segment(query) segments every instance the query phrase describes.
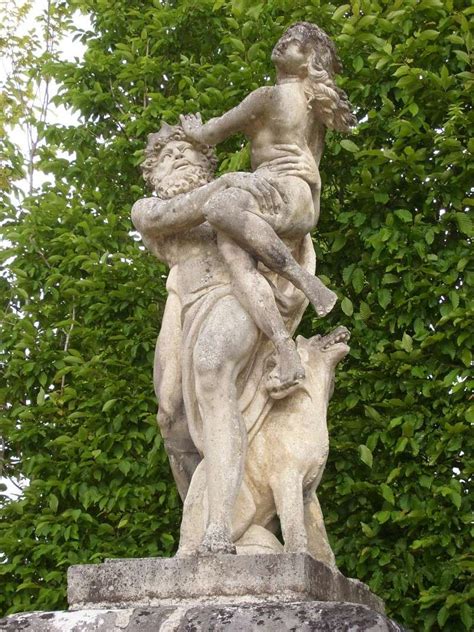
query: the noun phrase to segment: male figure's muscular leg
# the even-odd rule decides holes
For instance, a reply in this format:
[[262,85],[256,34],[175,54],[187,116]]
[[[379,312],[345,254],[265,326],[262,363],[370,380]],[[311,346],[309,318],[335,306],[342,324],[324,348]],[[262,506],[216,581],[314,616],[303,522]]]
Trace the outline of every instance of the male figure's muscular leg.
[[197,399],[203,423],[203,448],[206,473],[209,513],[206,531],[201,548],[201,552],[236,552],[231,537],[232,513],[242,479],[247,445],[247,431],[239,408],[236,384],[238,375],[247,361],[258,339],[258,332],[253,321],[243,309],[235,297],[230,296],[219,301],[207,318],[200,332],[194,351],[194,369]]
[[196,449],[189,433],[182,395],[181,364],[181,304],[176,294],[170,291],[165,307],[160,334],[156,343],[154,366],[154,386],[159,405],[157,418],[174,478],[180,495],[183,502],[187,493],[192,476],[201,458]]

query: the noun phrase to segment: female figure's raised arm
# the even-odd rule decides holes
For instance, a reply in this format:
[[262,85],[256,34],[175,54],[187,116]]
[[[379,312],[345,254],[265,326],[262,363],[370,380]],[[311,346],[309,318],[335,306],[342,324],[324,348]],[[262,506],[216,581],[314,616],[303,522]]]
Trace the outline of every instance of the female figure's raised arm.
[[181,115],[181,124],[186,135],[193,140],[202,144],[215,145],[221,142],[233,134],[240,132],[246,133],[251,129],[257,120],[265,111],[266,102],[272,87],[263,87],[256,90],[249,95],[238,105],[219,117],[210,119],[207,123],[203,124],[202,123],[200,114],[194,115]]

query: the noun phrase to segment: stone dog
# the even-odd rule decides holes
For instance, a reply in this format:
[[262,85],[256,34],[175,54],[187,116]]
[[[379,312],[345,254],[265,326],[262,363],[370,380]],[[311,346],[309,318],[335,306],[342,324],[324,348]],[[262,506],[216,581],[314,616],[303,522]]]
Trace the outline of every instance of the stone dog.
[[[329,544],[318,499],[315,493],[323,474],[329,450],[327,423],[327,407],[333,391],[335,367],[349,351],[347,343],[350,336],[347,328],[339,327],[326,336],[316,336],[308,339],[298,336],[296,343],[307,375],[298,390],[288,397],[276,401],[262,425],[249,444],[243,482],[233,513],[233,538],[239,554],[287,552],[308,552],[315,558],[335,568],[334,555]],[[206,503],[200,499],[187,508],[195,514],[193,533],[182,530],[179,555],[193,554],[202,535],[195,526],[205,527]],[[278,528],[278,515],[284,547],[274,534]],[[197,476],[205,476],[203,468],[198,468]]]

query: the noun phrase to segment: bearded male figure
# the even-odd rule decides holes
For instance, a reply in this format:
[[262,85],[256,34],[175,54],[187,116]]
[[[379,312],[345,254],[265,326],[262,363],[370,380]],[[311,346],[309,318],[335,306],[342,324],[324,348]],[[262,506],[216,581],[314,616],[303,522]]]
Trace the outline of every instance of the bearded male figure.
[[[215,161],[210,147],[193,145],[185,139],[181,128],[164,125],[159,133],[150,135],[143,175],[160,196],[139,200],[132,209],[133,222],[150,252],[171,266],[167,286],[169,293],[155,355],[155,388],[159,403],[159,422],[180,496],[184,499],[195,468],[203,455],[208,465],[207,492],[220,498],[221,512],[217,519],[225,523],[230,515],[242,480],[249,426],[255,424],[270,399],[265,389],[266,362],[273,349],[234,295],[228,269],[217,248],[215,232],[204,219],[202,207],[217,192],[236,186],[251,193],[263,209],[278,200],[278,194],[269,183],[259,182],[249,173],[226,174],[212,181]],[[293,332],[308,302],[299,290],[280,283],[280,288],[275,287],[275,295],[282,314]],[[203,544],[204,552],[235,552],[235,547],[226,535],[218,533]],[[281,164],[280,170],[297,169],[304,178],[311,172],[312,164],[295,150],[296,160]],[[314,273],[314,252],[309,236],[298,247],[296,254]]]

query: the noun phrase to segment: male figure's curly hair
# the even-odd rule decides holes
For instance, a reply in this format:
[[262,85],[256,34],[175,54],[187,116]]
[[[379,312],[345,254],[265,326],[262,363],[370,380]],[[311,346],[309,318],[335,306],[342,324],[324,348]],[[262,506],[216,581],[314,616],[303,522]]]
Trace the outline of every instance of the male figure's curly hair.
[[192,143],[186,136],[181,126],[177,125],[172,126],[163,121],[162,126],[158,132],[149,134],[145,151],[145,159],[141,166],[143,176],[149,187],[154,188],[153,172],[160,161],[160,154],[162,150],[169,142],[182,140],[189,144],[192,144],[195,149],[201,153],[208,159],[209,167],[208,181],[212,180],[215,174],[215,170],[217,165],[217,159],[215,153],[214,148],[208,145]]
[[326,33],[317,25],[307,22],[299,22],[288,28],[281,39],[291,38],[295,33],[300,36],[305,47],[310,50],[310,58],[308,68],[308,78],[306,82],[305,91],[309,105],[315,109],[315,114],[327,128],[343,132],[348,131],[358,122],[352,112],[352,107],[345,92],[335,85],[334,76],[342,70],[342,65],[336,51],[335,45]]

